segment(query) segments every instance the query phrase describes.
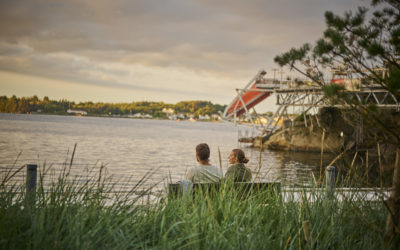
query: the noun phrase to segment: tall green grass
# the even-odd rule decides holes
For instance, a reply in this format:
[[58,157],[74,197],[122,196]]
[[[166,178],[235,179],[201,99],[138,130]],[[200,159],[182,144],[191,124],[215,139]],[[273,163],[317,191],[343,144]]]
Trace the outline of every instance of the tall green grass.
[[[32,204],[28,203],[22,186],[0,186],[0,249],[380,249],[384,248],[383,233],[387,212],[382,202],[372,202],[351,197],[339,200],[334,196],[329,199],[315,190],[299,199],[282,199],[279,194],[268,192],[252,196],[246,199],[238,197],[237,191],[226,188],[215,195],[199,195],[193,198],[188,196],[169,200],[164,197],[154,203],[142,204],[143,199],[148,195],[150,190],[141,190],[146,177],[127,193],[115,194],[111,193],[113,180],[105,178],[86,182],[68,179],[66,174],[62,174],[50,187],[45,188],[42,180],[38,183],[36,202]],[[309,221],[311,225],[311,239],[306,241],[303,229],[303,221]]]

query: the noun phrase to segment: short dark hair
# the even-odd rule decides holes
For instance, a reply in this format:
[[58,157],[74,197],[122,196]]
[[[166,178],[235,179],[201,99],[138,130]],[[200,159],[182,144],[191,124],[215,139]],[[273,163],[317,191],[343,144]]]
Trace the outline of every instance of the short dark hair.
[[209,146],[205,143],[201,143],[196,146],[196,154],[199,159],[199,160],[203,161],[208,160],[208,159],[210,155],[210,151]]

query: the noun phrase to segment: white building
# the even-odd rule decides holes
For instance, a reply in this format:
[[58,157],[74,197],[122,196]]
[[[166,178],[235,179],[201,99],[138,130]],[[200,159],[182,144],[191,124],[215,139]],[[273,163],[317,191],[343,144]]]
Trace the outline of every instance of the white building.
[[87,112],[85,111],[79,110],[75,110],[69,109],[68,108],[67,113],[72,114],[83,115],[87,115]]
[[199,115],[199,120],[210,120],[210,116],[207,114],[205,115]]
[[127,116],[131,118],[136,118],[149,119],[153,118],[152,115],[146,114],[137,113],[135,114]]

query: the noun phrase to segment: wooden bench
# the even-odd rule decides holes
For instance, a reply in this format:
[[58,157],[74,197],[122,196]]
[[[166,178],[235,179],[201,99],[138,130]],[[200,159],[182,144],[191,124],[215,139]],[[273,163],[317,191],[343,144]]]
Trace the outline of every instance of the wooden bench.
[[[194,183],[192,190],[192,198],[200,194],[203,195],[209,195],[213,196],[218,193],[222,191],[221,188],[223,188],[224,192],[228,192],[233,189],[236,193],[240,195],[240,198],[246,198],[250,196],[259,194],[267,192],[272,195],[273,193],[280,195],[281,185],[279,182],[238,182],[234,183],[227,184],[223,183]],[[168,199],[180,197],[183,195],[181,184],[177,183],[169,183],[168,186]]]

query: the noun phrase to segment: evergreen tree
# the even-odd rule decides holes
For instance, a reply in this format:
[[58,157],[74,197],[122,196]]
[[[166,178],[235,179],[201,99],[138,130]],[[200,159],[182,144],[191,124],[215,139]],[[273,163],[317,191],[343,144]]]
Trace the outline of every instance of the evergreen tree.
[[[341,86],[331,85],[324,81],[324,68],[333,68],[339,65],[343,70],[356,74],[363,79],[363,85],[376,85],[392,94],[396,99],[400,100],[400,2],[396,0],[373,0],[371,4],[372,12],[365,7],[359,7],[356,12],[348,11],[342,16],[326,11],[325,18],[327,27],[322,38],[317,41],[315,45],[305,44],[298,48],[294,48],[276,57],[275,61],[281,66],[287,66],[305,76],[322,87],[327,97],[334,98],[351,106],[354,112],[364,117],[364,121],[371,123],[377,128],[375,135],[377,142],[386,140],[397,147],[397,160],[399,156],[400,142],[400,131],[396,123],[384,121],[382,114],[388,113],[378,109],[373,105],[356,102],[351,94],[346,93]],[[399,240],[400,231],[399,227],[400,209],[400,163],[396,161],[393,176],[393,191],[389,200],[385,201],[388,207],[388,216],[385,236],[388,243],[394,239]]]

